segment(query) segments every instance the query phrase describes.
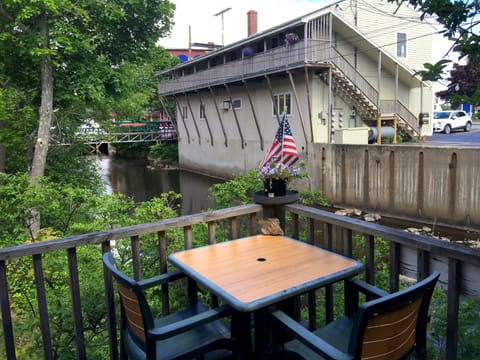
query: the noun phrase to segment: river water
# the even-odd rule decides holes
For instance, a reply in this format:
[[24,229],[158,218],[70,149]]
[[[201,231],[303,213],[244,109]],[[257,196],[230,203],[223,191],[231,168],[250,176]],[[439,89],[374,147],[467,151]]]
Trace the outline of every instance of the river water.
[[[214,184],[223,182],[223,180],[205,176],[183,170],[158,168],[152,169],[148,167],[148,161],[144,159],[133,159],[104,156],[95,157],[102,181],[106,188],[107,193],[121,193],[132,198],[137,202],[146,201],[165,192],[173,191],[182,195],[180,207],[180,215],[188,215],[201,212],[213,207],[214,203],[210,200],[208,189]],[[480,233],[476,231],[469,231],[438,226],[434,224],[427,224],[415,223],[405,220],[382,218],[380,224],[402,229],[406,229],[414,227],[421,229],[425,226],[432,228],[436,236],[445,238],[456,242],[464,243],[468,246],[480,247]]]
[[170,168],[149,168],[147,159],[130,159],[105,156],[97,156],[95,160],[97,164],[102,181],[106,188],[106,193],[121,193],[132,198],[138,202],[147,201],[166,192],[173,191],[182,195],[180,210],[180,215],[187,215],[204,211],[212,207],[213,203],[208,196],[208,188],[214,184],[223,182],[223,180],[217,179],[186,171]]

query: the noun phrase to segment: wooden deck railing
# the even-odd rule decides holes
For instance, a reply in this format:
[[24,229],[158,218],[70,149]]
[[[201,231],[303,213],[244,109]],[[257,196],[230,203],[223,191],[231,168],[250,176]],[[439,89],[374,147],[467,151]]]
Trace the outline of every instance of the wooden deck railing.
[[[101,254],[111,249],[118,240],[129,239],[134,275],[137,279],[142,278],[141,235],[156,234],[159,259],[159,273],[167,270],[167,246],[169,242],[166,231],[174,229],[183,229],[185,249],[193,246],[192,227],[199,224],[207,224],[208,244],[214,244],[218,239],[225,240],[256,234],[258,216],[272,213],[272,209],[256,204],[240,206],[127,227],[106,231],[0,249],[0,301],[5,349],[5,354],[0,354],[0,358],[17,359],[18,341],[22,336],[20,329],[14,327],[8,271],[8,263],[19,259],[30,260],[35,283],[38,314],[39,330],[42,334],[44,359],[54,359],[47,299],[42,258],[48,253],[54,252],[68,263],[72,302],[71,312],[74,324],[76,355],[77,359],[87,359],[81,298],[85,291],[79,283],[79,269],[77,261],[77,250],[83,247],[91,247],[98,252],[98,266],[103,268]],[[390,243],[390,290],[398,290],[400,273],[404,273],[419,279],[434,270],[442,271],[441,282],[446,286],[448,302],[447,337],[446,351],[448,359],[456,359],[458,333],[458,312],[459,296],[465,288],[464,279],[469,272],[477,273],[480,268],[480,251],[462,246],[342,216],[299,204],[290,204],[276,210],[281,219],[286,212],[291,218],[286,229],[286,235],[353,257],[355,234],[361,234],[365,240],[364,250],[366,269],[364,277],[369,283],[375,283],[375,240],[378,236]],[[118,347],[116,326],[117,320],[115,311],[106,311],[106,325],[111,359],[118,359]],[[105,275],[103,284],[96,284],[104,290],[107,309],[114,304],[114,293],[109,277]],[[325,319],[333,318],[333,292],[326,288]],[[405,266],[409,252],[415,254],[413,273],[409,266]],[[309,303],[309,312],[313,317],[315,303],[312,299]],[[223,232],[225,223],[229,232],[218,233],[219,226]],[[443,261],[443,268],[438,269],[438,261]]]

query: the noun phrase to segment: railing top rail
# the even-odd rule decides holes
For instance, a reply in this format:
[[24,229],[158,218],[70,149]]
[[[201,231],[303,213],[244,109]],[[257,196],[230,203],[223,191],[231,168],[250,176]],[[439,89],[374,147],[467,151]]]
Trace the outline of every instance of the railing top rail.
[[285,205],[285,207],[288,211],[314,219],[343,227],[356,232],[380,237],[406,246],[423,250],[456,259],[479,266],[480,264],[480,249],[470,248],[462,245],[425,236],[407,232],[403,230],[397,229],[336,214],[327,211],[298,204]]
[[155,222],[123,227],[111,230],[91,233],[67,237],[59,239],[44,241],[28,244],[9,247],[0,249],[0,261],[9,260],[25,256],[29,256],[77,247],[89,244],[98,244],[107,241],[128,238],[132,236],[147,234],[179,228],[198,224],[206,222],[215,221],[262,211],[262,206],[257,204],[247,204],[225,209],[216,210],[204,212],[192,215],[181,216],[176,218],[166,219]]

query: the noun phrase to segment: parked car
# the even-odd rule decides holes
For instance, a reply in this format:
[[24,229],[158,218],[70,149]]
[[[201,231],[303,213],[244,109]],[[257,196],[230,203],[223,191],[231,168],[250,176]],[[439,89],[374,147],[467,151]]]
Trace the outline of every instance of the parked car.
[[470,131],[472,127],[472,121],[469,115],[463,111],[455,110],[449,111],[438,111],[434,112],[433,117],[433,132],[442,132],[446,134],[450,133],[454,130],[462,129],[466,132]]

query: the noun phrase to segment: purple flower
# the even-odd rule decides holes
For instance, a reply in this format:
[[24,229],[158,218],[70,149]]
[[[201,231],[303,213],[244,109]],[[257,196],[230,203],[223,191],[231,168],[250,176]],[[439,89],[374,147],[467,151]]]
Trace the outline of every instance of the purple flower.
[[254,50],[249,46],[248,46],[244,48],[243,47],[242,52],[245,57],[249,57],[254,55]]
[[295,33],[287,33],[285,36],[285,42],[287,45],[296,43],[299,39],[298,35]]
[[289,182],[291,179],[299,177],[305,177],[308,175],[306,173],[301,171],[306,169],[306,162],[300,162],[298,167],[288,166],[278,161],[278,157],[273,157],[272,160],[259,170],[258,175],[259,180],[264,181],[262,182],[272,181],[272,179],[280,179]]

